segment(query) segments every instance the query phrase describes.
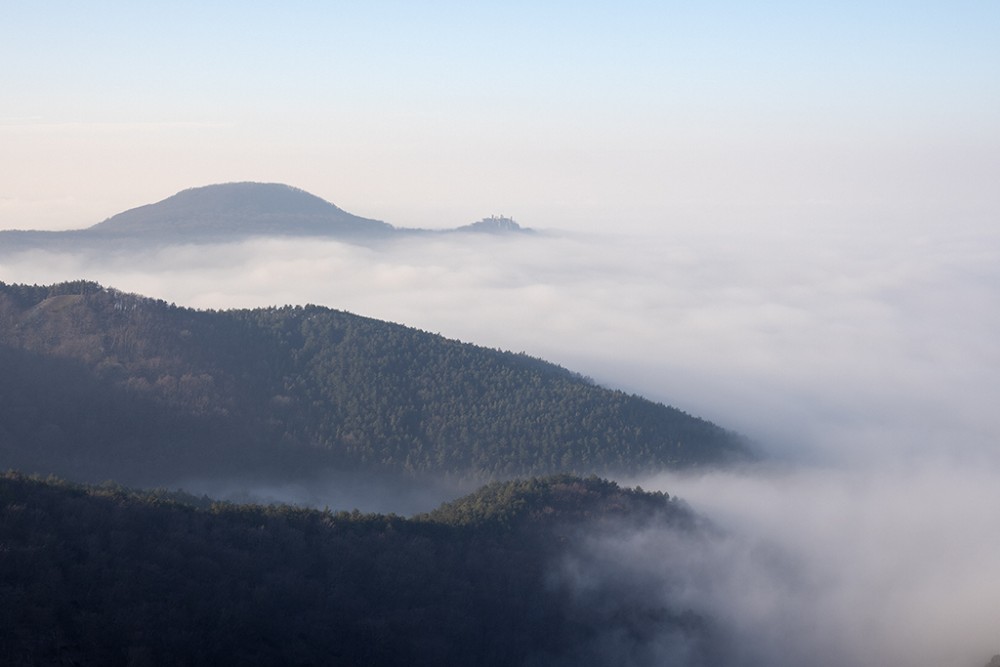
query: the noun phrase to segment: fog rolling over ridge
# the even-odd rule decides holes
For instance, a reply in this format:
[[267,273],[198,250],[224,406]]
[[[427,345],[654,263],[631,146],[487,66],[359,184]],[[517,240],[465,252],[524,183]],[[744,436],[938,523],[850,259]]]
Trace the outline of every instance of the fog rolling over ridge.
[[996,467],[953,466],[941,461],[900,470],[838,471],[815,469],[772,470],[754,475],[709,475],[699,479],[668,477],[645,481],[644,489],[665,485],[712,519],[719,531],[697,540],[683,540],[656,530],[593,543],[589,557],[619,564],[663,597],[719,620],[733,644],[733,665],[980,665],[997,650],[997,621],[1000,609],[994,584],[1000,573],[995,555],[1000,545],[996,529],[1000,518]]
[[[0,280],[45,284],[82,277],[183,305],[204,308],[315,303],[413,326],[475,343],[528,353],[741,431],[761,443],[773,461],[767,470],[638,481],[682,497],[720,528],[720,536],[689,544],[652,533],[594,541],[592,553],[581,555],[580,586],[598,586],[606,574],[624,573],[651,581],[649,588],[719,616],[742,644],[742,664],[979,665],[999,650],[1000,606],[997,596],[1000,509],[1000,354],[995,339],[1000,323],[1000,234],[994,225],[958,220],[875,220],[846,218],[823,224],[788,219],[748,229],[737,219],[664,220],[657,234],[617,236],[612,219],[601,235],[547,234],[530,237],[437,236],[401,239],[367,248],[331,240],[254,238],[236,243],[186,244],[122,251],[57,252],[32,250],[0,256]],[[658,656],[652,644],[648,652],[626,651],[637,662]]]
[[[320,238],[254,237],[233,243],[203,242],[138,245],[97,244],[62,252],[31,249],[0,255],[0,280],[44,284],[82,278],[189,307],[221,308],[313,303],[412,326],[478,344],[525,352],[760,437],[783,456],[811,459],[896,458],[900,447],[911,452],[932,441],[950,452],[983,453],[1000,428],[993,410],[999,354],[993,339],[1000,317],[996,314],[998,234],[987,222],[862,220],[821,223],[780,219],[771,223],[697,219],[663,220],[659,234],[615,235],[613,219],[603,234],[473,235],[404,236],[369,248]],[[523,221],[544,231],[544,221]]]

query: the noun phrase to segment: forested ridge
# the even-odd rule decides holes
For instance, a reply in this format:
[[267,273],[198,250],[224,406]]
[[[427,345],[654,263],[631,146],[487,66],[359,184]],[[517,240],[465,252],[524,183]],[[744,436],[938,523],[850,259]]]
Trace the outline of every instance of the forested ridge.
[[560,472],[612,474],[725,462],[747,456],[743,439],[715,425],[637,396],[603,388],[570,371],[529,356],[474,346],[410,328],[313,305],[223,311],[193,310],[81,281],[50,286],[0,285],[0,466],[96,481],[111,478],[134,484],[164,483],[179,474],[266,470],[294,475],[324,467],[347,470],[466,475],[481,479]]
[[603,635],[626,637],[637,647],[668,640],[682,642],[688,654],[710,663],[713,630],[709,621],[681,607],[673,608],[659,596],[634,596],[627,590],[604,590],[599,605],[575,597],[571,579],[560,577],[562,559],[590,535],[625,524],[689,531],[695,521],[689,511],[664,494],[624,489],[609,481],[561,476],[496,484],[434,512],[413,518],[271,506],[230,505],[155,491],[137,492],[113,485],[87,487],[9,473],[0,476],[0,652],[6,665],[64,664],[87,665],[436,665],[613,664],[607,655],[587,649]]

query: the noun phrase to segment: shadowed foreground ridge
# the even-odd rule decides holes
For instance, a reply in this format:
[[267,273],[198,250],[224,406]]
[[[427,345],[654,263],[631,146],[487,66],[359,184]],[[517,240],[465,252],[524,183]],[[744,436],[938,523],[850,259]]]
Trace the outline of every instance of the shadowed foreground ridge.
[[0,410],[0,465],[32,472],[53,473],[83,481],[111,479],[134,485],[168,484],[185,475],[261,473],[295,479],[322,469],[413,474],[451,474],[475,479],[560,472],[609,474],[726,463],[747,458],[743,439],[708,422],[643,398],[603,388],[565,369],[528,356],[478,347],[410,328],[316,306],[201,312],[101,287],[95,283],[79,282],[44,287],[0,284]]
[[[559,570],[561,558],[599,525],[627,520],[686,530],[689,514],[664,495],[622,489],[607,481],[562,476],[494,486],[490,492],[457,504],[477,504],[490,517],[518,517],[516,521],[465,520],[449,509],[408,520],[395,516],[221,504],[156,492],[139,493],[113,486],[81,487],[9,473],[0,477],[0,525],[4,526],[0,566],[0,653],[11,666],[42,664],[119,665],[131,664],[478,665],[562,664],[580,643],[602,631],[635,637],[672,635],[688,647],[689,654],[710,657],[711,624],[695,614],[654,601],[609,619],[577,604],[569,590],[549,575]],[[613,665],[597,655],[573,659],[576,665]]]

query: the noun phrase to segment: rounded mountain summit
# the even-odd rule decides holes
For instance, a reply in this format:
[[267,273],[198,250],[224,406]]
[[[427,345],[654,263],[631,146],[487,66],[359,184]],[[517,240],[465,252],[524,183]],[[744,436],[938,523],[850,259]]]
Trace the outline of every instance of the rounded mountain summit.
[[252,237],[324,237],[362,245],[388,239],[421,235],[460,233],[484,233],[492,235],[528,234],[534,230],[521,227],[510,218],[495,216],[452,229],[434,230],[396,227],[385,222],[354,215],[321,198],[298,188],[278,183],[237,182],[204,186],[184,190],[161,201],[127,210],[88,228],[63,231],[0,230],[0,254],[41,248],[74,252],[83,249],[102,249],[113,243],[117,247],[143,247],[179,244],[224,243],[243,240]]
[[92,232],[110,236],[126,236],[139,235],[177,242],[231,239],[235,237],[291,235],[317,236],[382,237],[392,233],[395,229],[385,222],[356,216],[306,191],[285,184],[242,182],[211,185],[184,190],[159,202],[134,208],[114,216],[90,228]]

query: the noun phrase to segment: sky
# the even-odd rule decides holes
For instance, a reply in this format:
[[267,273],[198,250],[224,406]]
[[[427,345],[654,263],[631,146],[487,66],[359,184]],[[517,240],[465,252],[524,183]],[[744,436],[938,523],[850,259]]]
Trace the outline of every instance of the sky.
[[[996,601],[1000,447],[1000,134],[1000,2],[893,2],[860,2],[369,3],[6,3],[1,33],[0,104],[0,228],[76,229],[193,186],[244,180],[289,183],[357,214],[402,226],[446,228],[502,213],[545,234],[509,239],[428,237],[365,247],[327,241],[256,239],[228,245],[184,245],[125,254],[29,252],[0,256],[0,281],[46,283],[83,278],[199,309],[315,303],[554,361],[605,384],[648,396],[751,436],[768,460],[760,469],[622,479],[680,496],[722,531],[695,545],[660,532],[598,539],[569,571],[597,586],[611,564],[725,622],[751,664],[981,665],[999,650],[1000,607]],[[298,493],[323,506],[323,489],[282,490],[275,495]]]
[[511,215],[529,226],[581,230],[647,230],[687,224],[724,224],[738,215],[752,217],[754,224],[841,220],[845,215],[956,213],[980,221],[995,213],[1000,111],[1000,9],[995,2],[684,3],[630,1],[617,3],[301,2],[282,3],[8,2],[0,30],[0,87],[0,228],[76,229],[193,186],[241,180],[284,182],[308,190],[352,212],[401,226],[452,227],[495,213]]

